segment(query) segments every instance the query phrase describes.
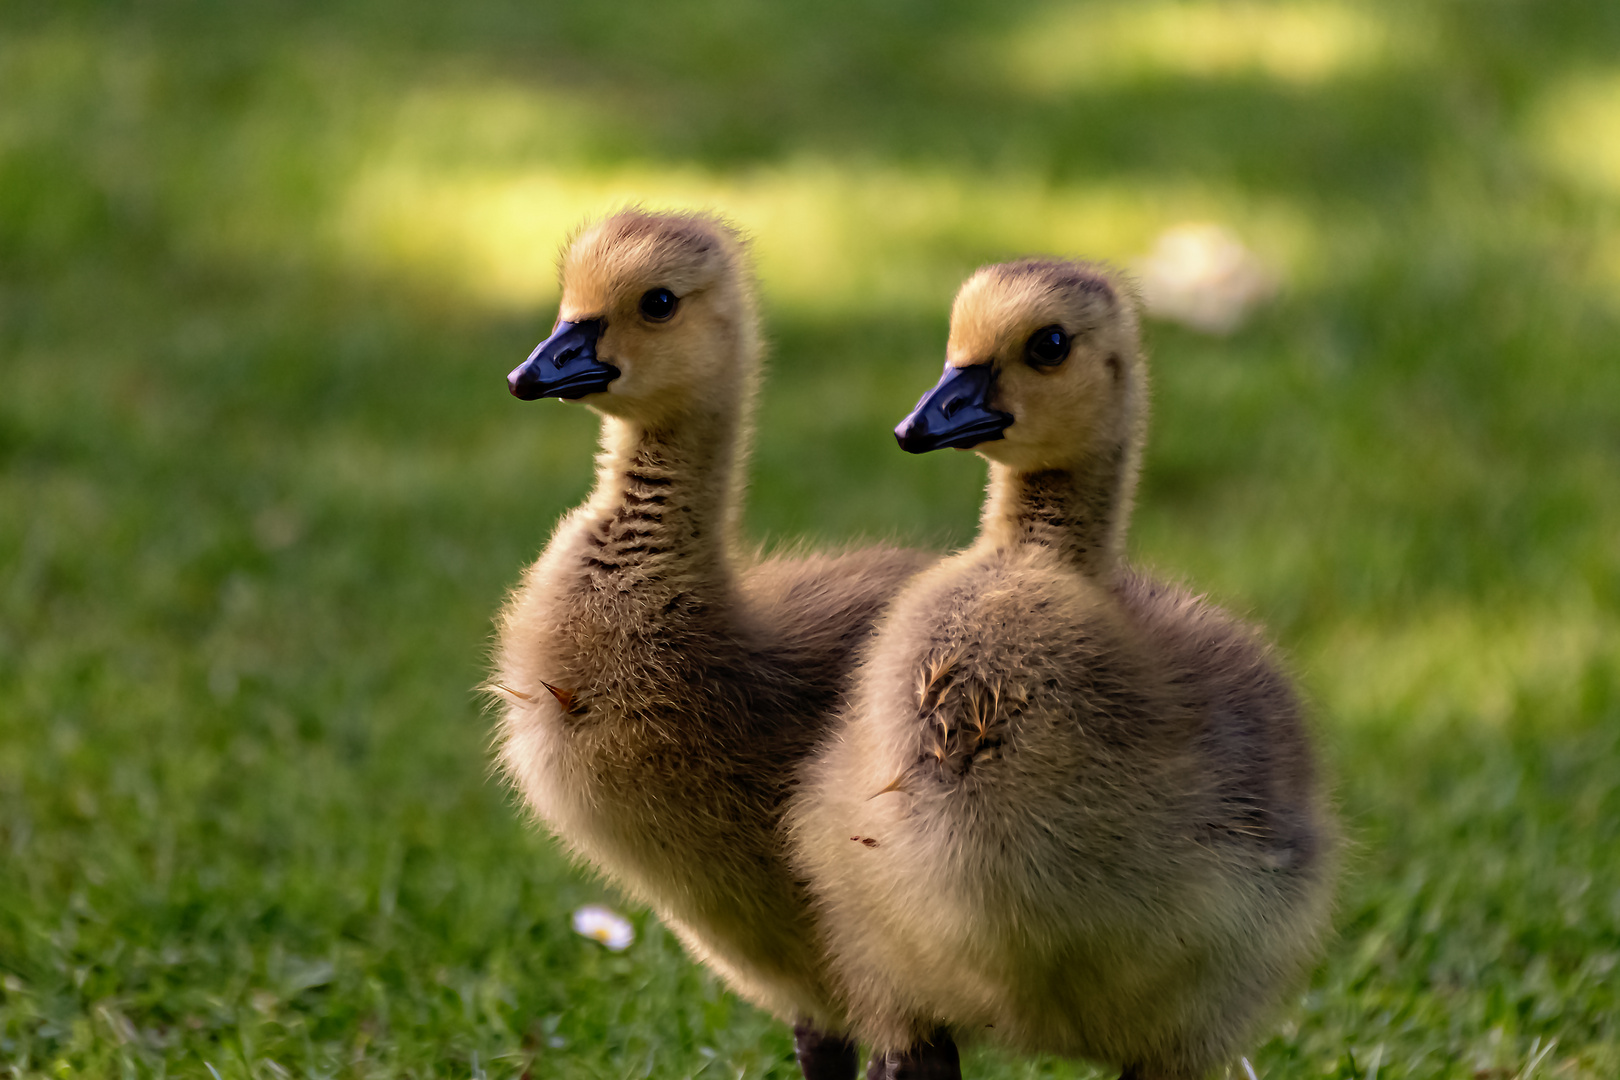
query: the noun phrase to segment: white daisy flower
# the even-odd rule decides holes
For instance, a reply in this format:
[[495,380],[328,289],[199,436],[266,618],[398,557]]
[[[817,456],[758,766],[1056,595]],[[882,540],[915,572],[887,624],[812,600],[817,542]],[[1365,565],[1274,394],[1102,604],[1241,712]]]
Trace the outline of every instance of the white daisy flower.
[[623,951],[633,943],[635,935],[632,924],[625,918],[604,906],[592,904],[581,907],[573,913],[572,924],[576,933],[594,940],[613,951]]

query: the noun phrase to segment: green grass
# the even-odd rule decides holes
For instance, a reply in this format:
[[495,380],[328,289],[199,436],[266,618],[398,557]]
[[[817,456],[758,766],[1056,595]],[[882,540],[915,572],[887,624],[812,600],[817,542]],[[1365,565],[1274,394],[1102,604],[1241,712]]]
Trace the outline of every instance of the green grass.
[[[774,350],[749,520],[762,539],[891,536],[947,546],[972,534],[981,468],[969,455],[901,456],[886,431],[938,371],[951,287],[976,262],[1047,248],[1126,259],[1184,218],[1226,219],[1287,274],[1290,288],[1245,329],[1225,340],[1154,325],[1156,420],[1132,547],[1139,562],[1200,585],[1273,627],[1311,693],[1353,848],[1332,951],[1254,1060],[1261,1076],[1355,1078],[1611,1077],[1620,1073],[1620,285],[1620,6],[1593,0],[1262,4],[1279,38],[1234,45],[1215,31],[1257,6],[884,4],[515,5],[494,1],[227,5],[162,1],[0,7],[0,1076],[190,1076],[791,1077],[786,1031],[723,993],[642,913],[638,944],[616,957],[569,932],[572,907],[610,895],[529,828],[489,772],[489,724],[471,693],[502,592],[587,484],[593,424],[581,410],[508,399],[500,379],[549,324],[552,256],[566,226],[629,197],[728,208],[756,233]],[[979,1077],[1092,1076],[1075,1065],[974,1054]]]

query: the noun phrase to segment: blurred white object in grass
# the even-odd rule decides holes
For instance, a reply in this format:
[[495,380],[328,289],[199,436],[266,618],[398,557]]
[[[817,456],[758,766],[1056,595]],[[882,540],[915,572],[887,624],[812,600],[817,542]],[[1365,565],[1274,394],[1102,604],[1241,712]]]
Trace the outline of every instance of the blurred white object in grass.
[[1278,277],[1228,229],[1218,224],[1180,224],[1161,234],[1152,253],[1135,265],[1147,311],[1153,316],[1178,322],[1197,330],[1218,335],[1229,334],[1241,324],[1254,306],[1276,294]]
[[635,936],[633,926],[628,920],[606,907],[595,904],[582,906],[573,913],[572,925],[576,933],[594,940],[613,951],[623,951],[633,943]]

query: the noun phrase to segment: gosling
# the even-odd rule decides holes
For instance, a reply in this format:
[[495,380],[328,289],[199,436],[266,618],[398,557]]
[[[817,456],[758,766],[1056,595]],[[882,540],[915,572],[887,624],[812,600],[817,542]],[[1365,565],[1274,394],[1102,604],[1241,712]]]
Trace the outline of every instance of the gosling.
[[828,730],[857,652],[889,598],[930,556],[889,547],[762,561],[744,551],[739,535],[743,473],[760,362],[760,340],[750,271],[738,235],[713,217],[624,211],[583,230],[563,253],[561,310],[554,331],[507,380],[514,396],[580,401],[602,417],[595,488],[586,502],[565,517],[500,614],[492,690],[503,707],[498,760],[529,806],[570,851],[658,914],[692,953],[746,999],[794,1024],[800,1064],[811,1080],[848,1080],[856,1071],[855,1050],[827,978],[806,889],[790,870],[779,822],[797,767]]
[[911,580],[894,601],[856,674],[835,737],[808,762],[789,825],[798,867],[813,885],[832,962],[858,1035],[873,1045],[871,1080],[960,1077],[956,1040],[985,1036],[1020,1051],[1062,1054],[1120,1067],[1128,1080],[1193,1080],[1234,1058],[1280,998],[1301,980],[1317,953],[1329,913],[1335,831],[1315,771],[1299,702],[1260,634],[1200,598],[1132,573],[1121,556],[1145,428],[1147,381],[1134,302],[1115,276],[1085,263],[1029,260],[983,268],[964,284],[954,304],[944,377],[895,431],[903,449],[973,448],[991,463],[978,541]]

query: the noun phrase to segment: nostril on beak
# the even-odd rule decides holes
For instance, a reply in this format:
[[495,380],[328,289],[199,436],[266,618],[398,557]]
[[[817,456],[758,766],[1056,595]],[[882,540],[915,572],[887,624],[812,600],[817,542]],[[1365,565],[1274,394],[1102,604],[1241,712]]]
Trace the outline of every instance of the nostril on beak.
[[954,397],[943,404],[941,412],[944,418],[949,419],[958,411],[964,402],[963,397]]
[[554,367],[559,370],[563,368],[566,364],[578,356],[581,350],[576,347],[559,351],[553,358]]

